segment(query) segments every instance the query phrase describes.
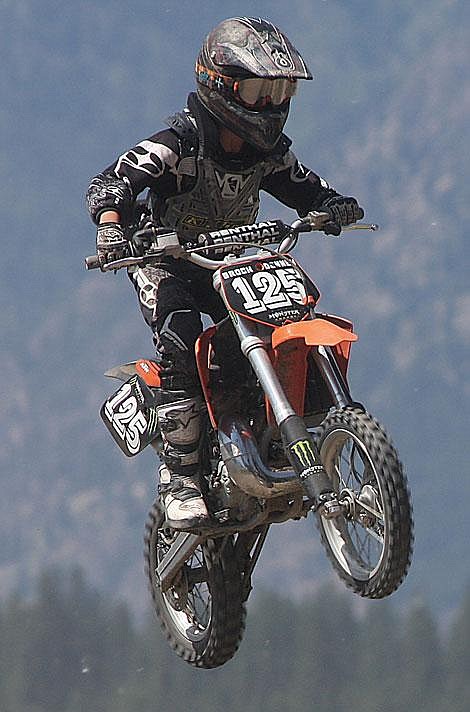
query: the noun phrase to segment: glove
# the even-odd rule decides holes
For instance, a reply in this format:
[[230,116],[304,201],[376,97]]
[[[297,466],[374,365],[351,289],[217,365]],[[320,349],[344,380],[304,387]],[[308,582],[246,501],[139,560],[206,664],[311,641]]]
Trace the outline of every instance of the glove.
[[122,258],[128,256],[128,242],[125,238],[123,230],[120,224],[116,223],[104,222],[97,226],[96,243],[96,249],[100,265],[102,271],[105,264]]
[[326,224],[325,234],[339,234],[343,226],[356,222],[364,217],[364,211],[359,205],[356,199],[352,197],[346,197],[338,195],[329,198],[322,203],[318,210],[328,212],[331,216],[331,222]]
[[155,239],[155,233],[152,229],[152,223],[147,223],[140,229],[135,232],[128,244],[129,246],[129,253],[133,256],[141,256],[150,249],[151,246]]

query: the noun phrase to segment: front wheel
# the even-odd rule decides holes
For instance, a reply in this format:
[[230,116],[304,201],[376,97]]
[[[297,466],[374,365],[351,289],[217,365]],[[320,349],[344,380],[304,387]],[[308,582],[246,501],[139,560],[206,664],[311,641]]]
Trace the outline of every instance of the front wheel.
[[149,584],[156,612],[164,632],[172,649],[189,664],[203,668],[214,668],[222,665],[234,655],[240,643],[244,629],[246,615],[241,576],[231,537],[204,540],[178,573],[172,586],[164,593],[160,588],[156,574],[157,567],[162,558],[166,554],[178,533],[161,527],[164,520],[157,501],[150,513],[146,528],[144,553]]
[[331,411],[321,425],[317,441],[322,461],[343,506],[343,515],[333,519],[326,519],[318,515],[317,520],[326,552],[343,581],[359,595],[370,598],[383,598],[396,590],[406,576],[411,560],[413,537],[412,509],[405,475],[396,451],[379,423],[361,408],[347,407]]

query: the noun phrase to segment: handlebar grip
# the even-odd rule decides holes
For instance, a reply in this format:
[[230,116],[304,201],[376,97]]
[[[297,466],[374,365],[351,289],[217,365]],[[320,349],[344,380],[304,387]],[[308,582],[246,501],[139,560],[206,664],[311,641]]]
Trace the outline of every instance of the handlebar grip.
[[95,269],[100,268],[100,264],[99,259],[97,255],[90,255],[92,256],[87,256],[85,259],[85,266],[87,270]]

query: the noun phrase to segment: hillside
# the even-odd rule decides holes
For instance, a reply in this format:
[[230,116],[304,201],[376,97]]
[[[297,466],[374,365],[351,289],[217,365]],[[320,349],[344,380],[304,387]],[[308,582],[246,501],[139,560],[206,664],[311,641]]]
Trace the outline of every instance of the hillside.
[[[93,581],[140,603],[145,592],[141,570],[141,539],[144,519],[151,500],[155,465],[151,452],[125,462],[98,420],[99,405],[114,386],[101,377],[107,367],[153,351],[126,277],[84,273],[83,256],[93,251],[94,232],[85,212],[83,197],[89,178],[129,145],[153,132],[167,115],[180,108],[193,85],[192,64],[203,35],[221,16],[214,0],[197,10],[186,0],[174,6],[138,1],[133,11],[126,4],[78,2],[68,8],[66,19],[57,13],[57,2],[7,1],[0,6],[0,22],[4,31],[1,45],[0,174],[2,189],[1,331],[2,383],[1,433],[0,578],[2,592],[28,584],[45,564],[81,564]],[[427,2],[426,12],[405,2],[347,3],[294,1],[287,10],[259,1],[257,11],[281,25],[308,58],[316,80],[302,87],[287,127],[299,156],[339,190],[357,195],[371,219],[383,227],[377,235],[354,233],[341,240],[305,241],[297,252],[323,292],[322,308],[351,317],[360,335],[350,366],[354,393],[390,430],[405,462],[413,491],[417,529],[416,554],[409,580],[397,597],[424,596],[442,611],[456,605],[469,574],[466,562],[468,471],[470,300],[466,227],[470,175],[464,149],[469,143],[470,77],[468,72],[469,6],[455,0]],[[330,575],[316,536],[309,525],[276,527],[259,568],[257,581],[301,595]],[[295,218],[290,211],[265,198],[262,216]],[[253,12],[249,3],[225,2],[225,16]]]

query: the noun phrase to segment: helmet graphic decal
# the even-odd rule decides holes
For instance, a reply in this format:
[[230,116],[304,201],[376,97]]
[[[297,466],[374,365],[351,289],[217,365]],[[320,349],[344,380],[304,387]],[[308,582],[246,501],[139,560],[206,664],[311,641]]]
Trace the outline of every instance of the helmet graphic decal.
[[273,24],[265,20],[245,17],[235,18],[247,26],[253,29],[259,36],[261,44],[267,53],[272,59],[275,65],[281,69],[295,71],[295,65],[292,58],[283,35]]

